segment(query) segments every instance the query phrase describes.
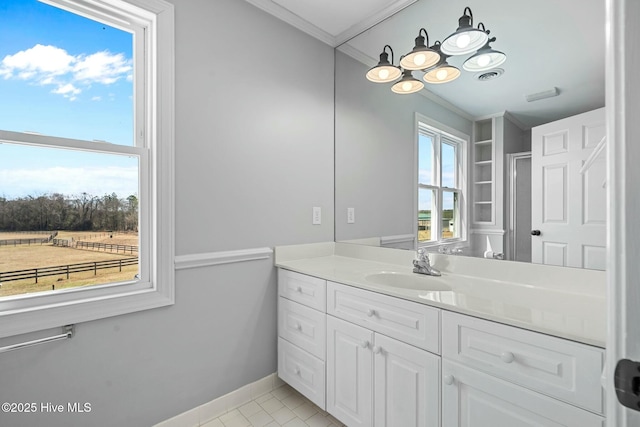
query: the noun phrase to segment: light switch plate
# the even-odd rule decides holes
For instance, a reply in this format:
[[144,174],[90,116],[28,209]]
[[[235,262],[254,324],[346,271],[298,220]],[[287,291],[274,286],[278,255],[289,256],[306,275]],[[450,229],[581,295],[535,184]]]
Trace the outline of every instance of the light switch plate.
[[315,225],[320,225],[321,223],[321,207],[313,207],[313,211],[312,224]]
[[355,208],[348,208],[347,211],[347,222],[348,224],[352,224],[355,223]]

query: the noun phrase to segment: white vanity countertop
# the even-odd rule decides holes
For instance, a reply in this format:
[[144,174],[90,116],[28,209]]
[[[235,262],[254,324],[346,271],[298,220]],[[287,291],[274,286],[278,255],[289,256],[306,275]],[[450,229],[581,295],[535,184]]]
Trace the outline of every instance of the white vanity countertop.
[[[603,272],[435,254],[430,254],[433,266],[442,272],[442,277],[436,277],[413,274],[411,262],[415,253],[410,251],[335,243],[321,243],[308,245],[285,246],[276,248],[276,266],[304,274],[477,317],[604,348],[606,341],[606,320],[605,273]],[[400,288],[377,283],[373,275],[382,273],[400,275],[399,279],[424,279],[431,285],[443,284],[451,290],[440,291]]]

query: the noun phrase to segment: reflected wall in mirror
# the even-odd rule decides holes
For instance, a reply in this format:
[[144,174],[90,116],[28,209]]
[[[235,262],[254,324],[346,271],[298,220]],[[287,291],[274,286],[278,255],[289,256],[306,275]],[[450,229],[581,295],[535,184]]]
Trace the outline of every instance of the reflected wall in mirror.
[[[336,91],[335,124],[336,241],[409,249],[426,246],[428,250],[603,270],[606,221],[603,202],[606,195],[604,149],[586,171],[580,171],[604,137],[604,0],[589,0],[580,2],[485,0],[440,2],[420,0],[336,49],[335,74]],[[462,64],[468,56],[448,58],[448,62],[463,71],[458,79],[439,85],[425,83],[425,90],[409,95],[391,93],[391,84],[375,84],[364,78],[368,69],[375,65],[384,45],[393,47],[396,66],[400,56],[412,50],[419,28],[426,28],[432,45],[456,31],[458,19],[467,5],[473,12],[475,25],[481,22],[497,39],[491,46],[507,54],[507,60],[490,80],[464,70]],[[426,131],[438,132],[442,141],[462,140],[457,183],[451,183],[447,164],[449,145],[430,146],[428,166],[424,166],[426,152],[419,142]],[[557,88],[560,96],[529,102],[525,96]],[[413,76],[422,80],[424,73],[418,71]]]

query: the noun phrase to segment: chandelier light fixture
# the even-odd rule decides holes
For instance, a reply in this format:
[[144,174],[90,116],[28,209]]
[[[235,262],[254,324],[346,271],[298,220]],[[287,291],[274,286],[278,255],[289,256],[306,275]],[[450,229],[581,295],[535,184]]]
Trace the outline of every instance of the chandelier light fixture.
[[[423,81],[430,84],[440,84],[453,81],[461,75],[460,69],[448,63],[450,57],[472,54],[462,65],[463,69],[470,72],[483,72],[497,67],[506,61],[506,55],[502,52],[493,49],[489,44],[496,41],[495,37],[489,38],[490,31],[485,29],[484,23],[479,23],[476,29],[473,25],[473,15],[470,8],[466,7],[458,21],[458,28],[441,43],[437,40],[433,46],[429,46],[429,37],[427,32],[424,28],[420,28],[413,50],[400,58],[399,65],[394,65],[393,50],[390,45],[385,45],[381,54],[379,63],[368,71],[366,75],[367,79],[376,83],[387,83],[394,82],[391,88],[394,93],[403,94],[415,93],[423,88],[424,84],[413,76],[413,71],[424,71]],[[389,63],[389,51],[392,55]]]

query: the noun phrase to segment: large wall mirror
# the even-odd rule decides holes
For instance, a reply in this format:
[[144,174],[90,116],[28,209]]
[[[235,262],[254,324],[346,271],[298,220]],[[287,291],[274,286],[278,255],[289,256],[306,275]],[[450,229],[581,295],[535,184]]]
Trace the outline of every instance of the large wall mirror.
[[[605,5],[603,0],[568,1],[452,0],[445,2],[420,0],[336,48],[335,141],[335,241],[415,250],[422,245],[431,251],[604,270],[606,225],[605,136],[604,102],[605,98]],[[441,84],[428,84],[419,92],[402,96],[391,91],[392,83],[372,83],[365,78],[366,71],[377,63],[385,45],[392,47],[395,66],[403,55],[411,51],[421,28],[427,30],[430,46],[453,33],[466,7],[472,10],[474,28],[481,22],[496,40],[491,47],[508,55],[506,62],[487,72],[464,71],[462,63],[474,53],[446,58],[449,63],[462,71],[456,80]],[[555,92],[557,96],[530,101],[528,96]],[[421,81],[425,72],[415,70],[412,76]]]

